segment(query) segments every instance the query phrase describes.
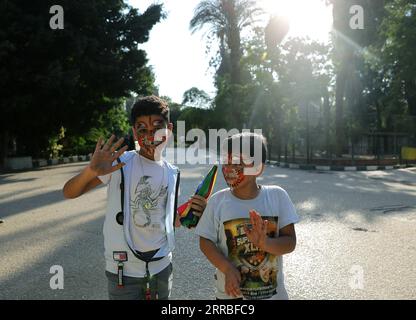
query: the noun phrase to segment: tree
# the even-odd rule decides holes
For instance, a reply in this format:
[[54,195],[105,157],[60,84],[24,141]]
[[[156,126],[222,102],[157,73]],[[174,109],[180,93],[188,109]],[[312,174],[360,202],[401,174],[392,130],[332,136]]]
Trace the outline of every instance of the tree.
[[211,99],[207,93],[203,90],[201,90],[195,87],[194,87],[184,92],[183,97],[182,105],[186,105],[198,108],[203,108],[207,109],[210,107]]
[[[384,0],[330,0],[326,2],[333,4],[333,23],[334,31],[333,35],[334,49],[334,55],[333,59],[336,72],[336,87],[335,92],[336,98],[336,118],[335,122],[336,134],[336,152],[339,157],[347,145],[345,128],[347,123],[345,115],[345,102],[355,104],[355,109],[362,107],[363,101],[355,99],[363,96],[362,70],[364,55],[368,46],[377,41],[377,31],[384,12]],[[353,5],[359,5],[363,8],[365,25],[364,29],[357,29],[351,28],[350,23],[351,16],[350,9]]]
[[183,107],[182,105],[178,103],[173,101],[172,98],[171,98],[167,96],[162,96],[161,98],[167,102],[169,107],[170,117],[170,122],[174,124],[175,127],[176,125],[176,124],[182,112],[183,111],[181,111]]
[[65,13],[64,30],[50,30],[49,25],[50,16],[49,9],[54,3],[53,1],[30,2],[19,0],[16,1],[0,1],[0,63],[1,107],[0,134],[2,143],[1,154],[2,161],[7,154],[7,147],[13,140],[17,143],[18,153],[39,156],[47,147],[49,137],[59,131],[61,127],[65,127],[67,136],[84,134],[93,126],[99,115],[119,104],[119,98],[127,96],[132,92],[139,94],[150,94],[154,88],[154,75],[147,65],[146,53],[138,48],[138,44],[146,42],[153,26],[163,18],[161,5],[150,6],[143,14],[120,0],[98,1],[72,1],[66,0],[59,2]]
[[[383,61],[388,67],[389,72],[391,75],[391,80],[396,83],[395,85],[401,88],[402,96],[407,103],[407,111],[410,116],[416,116],[416,63],[414,57],[414,53],[416,49],[416,7],[414,1],[406,0],[392,0],[387,3],[386,7],[388,14],[382,23],[381,32],[383,43],[381,47]],[[395,93],[400,95],[400,91]]]
[[[216,82],[218,89],[223,89],[227,90],[219,94],[225,98],[230,104],[230,108],[222,108],[221,113],[227,109],[227,118],[232,120],[229,124],[236,127],[242,127],[243,121],[241,114],[241,104],[238,98],[239,91],[242,84],[242,72],[241,68],[242,48],[242,31],[252,27],[258,16],[263,12],[259,7],[256,0],[203,0],[198,5],[194,11],[194,15],[190,22],[190,28],[192,32],[208,27],[208,37],[214,37],[218,39],[220,48],[221,62],[217,74],[219,77]],[[225,85],[224,81],[230,82]],[[222,101],[220,99],[215,102]]]
[[282,41],[289,31],[290,27],[289,21],[284,17],[275,16],[271,16],[267,25],[265,29],[265,42],[267,49],[268,54],[272,57],[274,56],[276,48]]
[[208,35],[213,35],[218,38],[223,59],[229,54],[231,67],[230,67],[231,83],[236,84],[241,83],[241,76],[240,61],[242,56],[241,43],[241,32],[246,28],[252,25],[256,18],[262,11],[254,0],[203,0],[198,5],[194,11],[194,15],[190,23],[191,32],[194,32],[208,26]]
[[181,114],[177,120],[184,121],[187,129],[192,129],[196,128],[200,129],[204,131],[208,134],[208,129],[211,128],[210,123],[210,119],[212,115],[213,111],[208,109],[204,109],[193,107],[186,107],[181,110]]
[[82,135],[73,135],[63,138],[64,151],[63,149],[64,155],[71,155],[88,154],[93,152],[96,143],[100,137],[109,137],[113,134],[119,138],[124,137],[126,143],[130,143],[128,135],[130,127],[129,115],[124,107],[124,103],[121,99],[119,105],[115,106],[108,110],[100,113],[96,115],[97,119],[93,127],[88,130],[88,132]]
[[[288,24],[284,19],[272,17],[265,29],[259,27],[251,40],[245,47],[246,56],[242,60],[245,68],[250,71],[252,80],[257,89],[254,95],[256,99],[249,105],[253,110],[249,127],[259,127],[263,129],[279,160],[284,147],[286,159],[289,146],[298,143],[297,139],[302,138],[309,142],[318,140],[319,135],[313,133],[320,128],[315,123],[322,117],[320,109],[326,108],[326,133],[329,137],[330,107],[329,92],[332,76],[332,68],[329,57],[330,47],[308,39],[296,38],[290,38],[282,42],[288,30]],[[311,153],[311,143],[306,143],[307,154]],[[321,108],[322,100],[327,102]]]

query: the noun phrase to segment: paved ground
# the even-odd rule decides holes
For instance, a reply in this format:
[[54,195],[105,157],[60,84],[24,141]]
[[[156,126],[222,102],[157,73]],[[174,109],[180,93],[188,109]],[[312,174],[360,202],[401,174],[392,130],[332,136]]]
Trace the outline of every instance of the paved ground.
[[[416,299],[416,169],[409,169],[381,172],[313,172],[285,169],[268,166],[261,181],[264,184],[278,184],[287,190],[295,204],[302,221],[297,225],[298,245],[295,252],[285,257],[286,286],[292,299]],[[64,200],[61,190],[66,180],[78,172],[86,163],[77,163],[45,168],[28,172],[0,175],[0,219],[5,220],[0,226],[0,299],[107,299],[104,271],[102,230],[106,189],[101,187],[76,200]],[[174,278],[173,299],[213,299],[213,269],[198,249],[197,240],[193,232],[181,229],[177,233],[177,248],[174,255]],[[182,200],[194,190],[202,175],[208,171],[209,166],[194,167],[185,164],[182,168]],[[50,268],[54,265],[63,265],[65,276],[64,290],[51,290],[49,286]],[[216,190],[224,187],[223,178],[219,175]],[[356,282],[362,272],[363,283]]]

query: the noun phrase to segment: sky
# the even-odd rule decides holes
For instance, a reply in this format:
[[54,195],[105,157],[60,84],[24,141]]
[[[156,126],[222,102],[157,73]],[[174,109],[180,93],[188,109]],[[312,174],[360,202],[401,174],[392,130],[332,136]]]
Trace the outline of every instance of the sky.
[[[149,63],[156,76],[156,84],[159,88],[159,96],[168,96],[178,103],[182,102],[183,93],[192,87],[196,87],[205,91],[212,97],[216,94],[213,82],[214,70],[208,66],[211,55],[206,53],[206,46],[203,36],[203,31],[192,34],[189,29],[189,24],[199,0],[130,0],[129,3],[134,7],[138,8],[140,12],[144,12],[148,6],[156,2],[164,4],[164,9],[168,17],[155,25],[150,34],[150,40],[146,43],[139,46],[147,52]],[[286,16],[290,22],[291,26],[287,37],[308,36],[313,39],[324,42],[328,41],[332,23],[332,12],[330,7],[326,7],[323,0],[258,0],[259,4],[268,12]]]

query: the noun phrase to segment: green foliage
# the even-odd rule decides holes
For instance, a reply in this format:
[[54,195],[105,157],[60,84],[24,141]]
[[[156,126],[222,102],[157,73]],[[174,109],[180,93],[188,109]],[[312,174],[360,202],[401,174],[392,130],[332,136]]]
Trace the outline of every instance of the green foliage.
[[408,115],[412,116],[416,116],[416,62],[414,58],[414,53],[416,49],[416,7],[414,1],[406,0],[392,0],[387,3],[386,9],[388,13],[381,26],[381,34],[383,41],[382,45],[379,47],[382,53],[382,60],[385,65],[392,95],[398,100],[402,100],[406,101]]
[[219,76],[230,74],[232,83],[239,83],[240,70],[239,65],[241,57],[241,37],[242,31],[252,28],[259,17],[263,12],[255,0],[201,0],[194,11],[194,15],[190,23],[190,28],[193,33],[202,29],[206,29],[206,36],[208,40],[208,44],[212,44],[214,38],[218,41],[220,49],[219,53],[221,62],[217,71]]
[[284,146],[291,148],[291,144],[299,144],[299,140],[312,139],[321,149],[325,149],[324,142],[319,138],[324,137],[324,128],[330,134],[330,125],[324,125],[324,108],[322,104],[322,97],[327,95],[333,75],[332,65],[328,59],[330,48],[314,41],[307,39],[292,38],[281,44],[272,47],[259,39],[264,39],[264,30],[258,29],[255,37],[245,47],[247,55],[244,61],[246,69],[251,73],[254,83],[257,88],[257,99],[254,105],[257,110],[250,123],[250,128],[262,128],[264,133],[274,147],[276,154],[280,155]]
[[65,128],[61,127],[58,133],[50,138],[49,137],[48,155],[48,159],[56,159],[60,157],[63,146],[63,145],[59,143],[65,138]]
[[204,109],[192,107],[186,107],[181,110],[181,114],[178,120],[181,121],[185,121],[186,125],[186,129],[198,128],[206,132],[207,132],[210,127],[213,111],[211,110]]
[[170,111],[170,122],[174,124],[174,126],[175,126],[181,114],[182,105],[173,101],[170,97],[166,96],[162,96],[161,98],[165,100],[168,104]]
[[70,136],[66,141],[66,147],[63,151],[63,152],[65,156],[80,155],[87,155],[91,153],[93,153],[95,146],[96,140],[94,144],[93,140],[88,142],[86,137],[84,136]]
[[0,2],[0,86],[2,90],[1,101],[0,136],[9,136],[16,139],[19,151],[36,156],[48,147],[49,140],[63,125],[71,135],[83,135],[93,127],[100,115],[118,105],[120,98],[128,96],[133,92],[140,94],[149,94],[155,90],[153,71],[147,65],[146,53],[138,48],[138,44],[146,42],[153,26],[163,18],[161,5],[151,6],[142,14],[122,1],[117,0],[99,1],[76,1],[64,0],[59,3],[65,10],[64,30],[51,30],[49,26],[50,15],[49,8],[56,3],[52,1],[30,2],[18,0]]
[[98,118],[94,127],[89,129],[87,133],[83,135],[70,134],[64,141],[64,148],[63,152],[66,156],[75,155],[80,155],[92,153],[99,138],[108,139],[113,133],[117,138],[125,137],[129,134],[130,126],[128,115],[123,104],[112,108],[96,117]]
[[[378,107],[374,106],[374,101],[365,101],[364,96],[366,81],[373,82],[371,78],[372,74],[366,71],[365,57],[368,53],[368,48],[379,40],[378,33],[379,27],[384,15],[384,0],[331,0],[333,7],[333,16],[334,26],[333,41],[334,45],[333,56],[333,63],[335,67],[336,75],[335,91],[336,97],[335,105],[336,109],[335,128],[337,149],[336,151],[339,156],[345,150],[348,144],[347,137],[352,132],[352,128],[360,128],[364,129],[359,131],[366,132],[363,126],[369,119],[369,110],[372,108],[381,109]],[[349,10],[352,5],[358,5],[362,7],[364,11],[364,29],[354,29],[350,27],[350,21],[351,17]],[[363,78],[366,73],[367,79]]]
[[211,99],[207,93],[206,92],[195,87],[193,87],[189,89],[183,94],[183,98],[182,105],[186,105],[191,106],[197,108],[206,108],[204,109],[210,108]]
[[[332,0],[327,2],[333,4],[334,31],[332,40],[327,46],[308,39],[287,39],[281,43],[287,32],[287,23],[281,17],[271,17],[265,27],[251,22],[245,25],[251,36],[241,39],[243,28],[225,28],[227,15],[233,7],[224,8],[220,5],[239,1],[202,1],[196,10],[191,26],[193,30],[206,25],[210,27],[208,46],[212,45],[214,37],[219,41],[219,55],[211,61],[217,69],[216,79],[217,93],[213,105],[214,116],[211,123],[212,127],[239,128],[261,128],[271,142],[277,144],[278,153],[283,146],[294,152],[293,144],[305,148],[308,155],[318,151],[328,156],[334,152],[340,154],[348,150],[350,142],[356,143],[361,141],[365,135],[374,131],[397,132],[401,130],[410,134],[415,134],[416,104],[416,63],[412,56],[416,45],[416,7],[413,0]],[[364,10],[364,30],[350,28],[350,9],[352,5],[361,5]],[[241,54],[236,60],[231,54],[231,43],[225,31],[238,30],[234,37],[240,41],[239,50]],[[239,82],[233,74],[233,67],[237,66],[238,61]],[[312,140],[314,149],[310,147]]]

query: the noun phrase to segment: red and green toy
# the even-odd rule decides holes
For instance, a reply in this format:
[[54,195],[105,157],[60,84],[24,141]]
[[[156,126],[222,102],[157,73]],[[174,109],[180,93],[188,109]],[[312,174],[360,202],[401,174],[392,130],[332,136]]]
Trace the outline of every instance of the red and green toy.
[[[198,186],[195,195],[203,196],[206,200],[210,197],[216,181],[218,166],[215,164],[203,180]],[[195,228],[199,221],[199,216],[194,215],[193,210],[191,207],[191,199],[189,201],[181,205],[177,210],[180,217],[180,221],[182,225],[188,228]]]

